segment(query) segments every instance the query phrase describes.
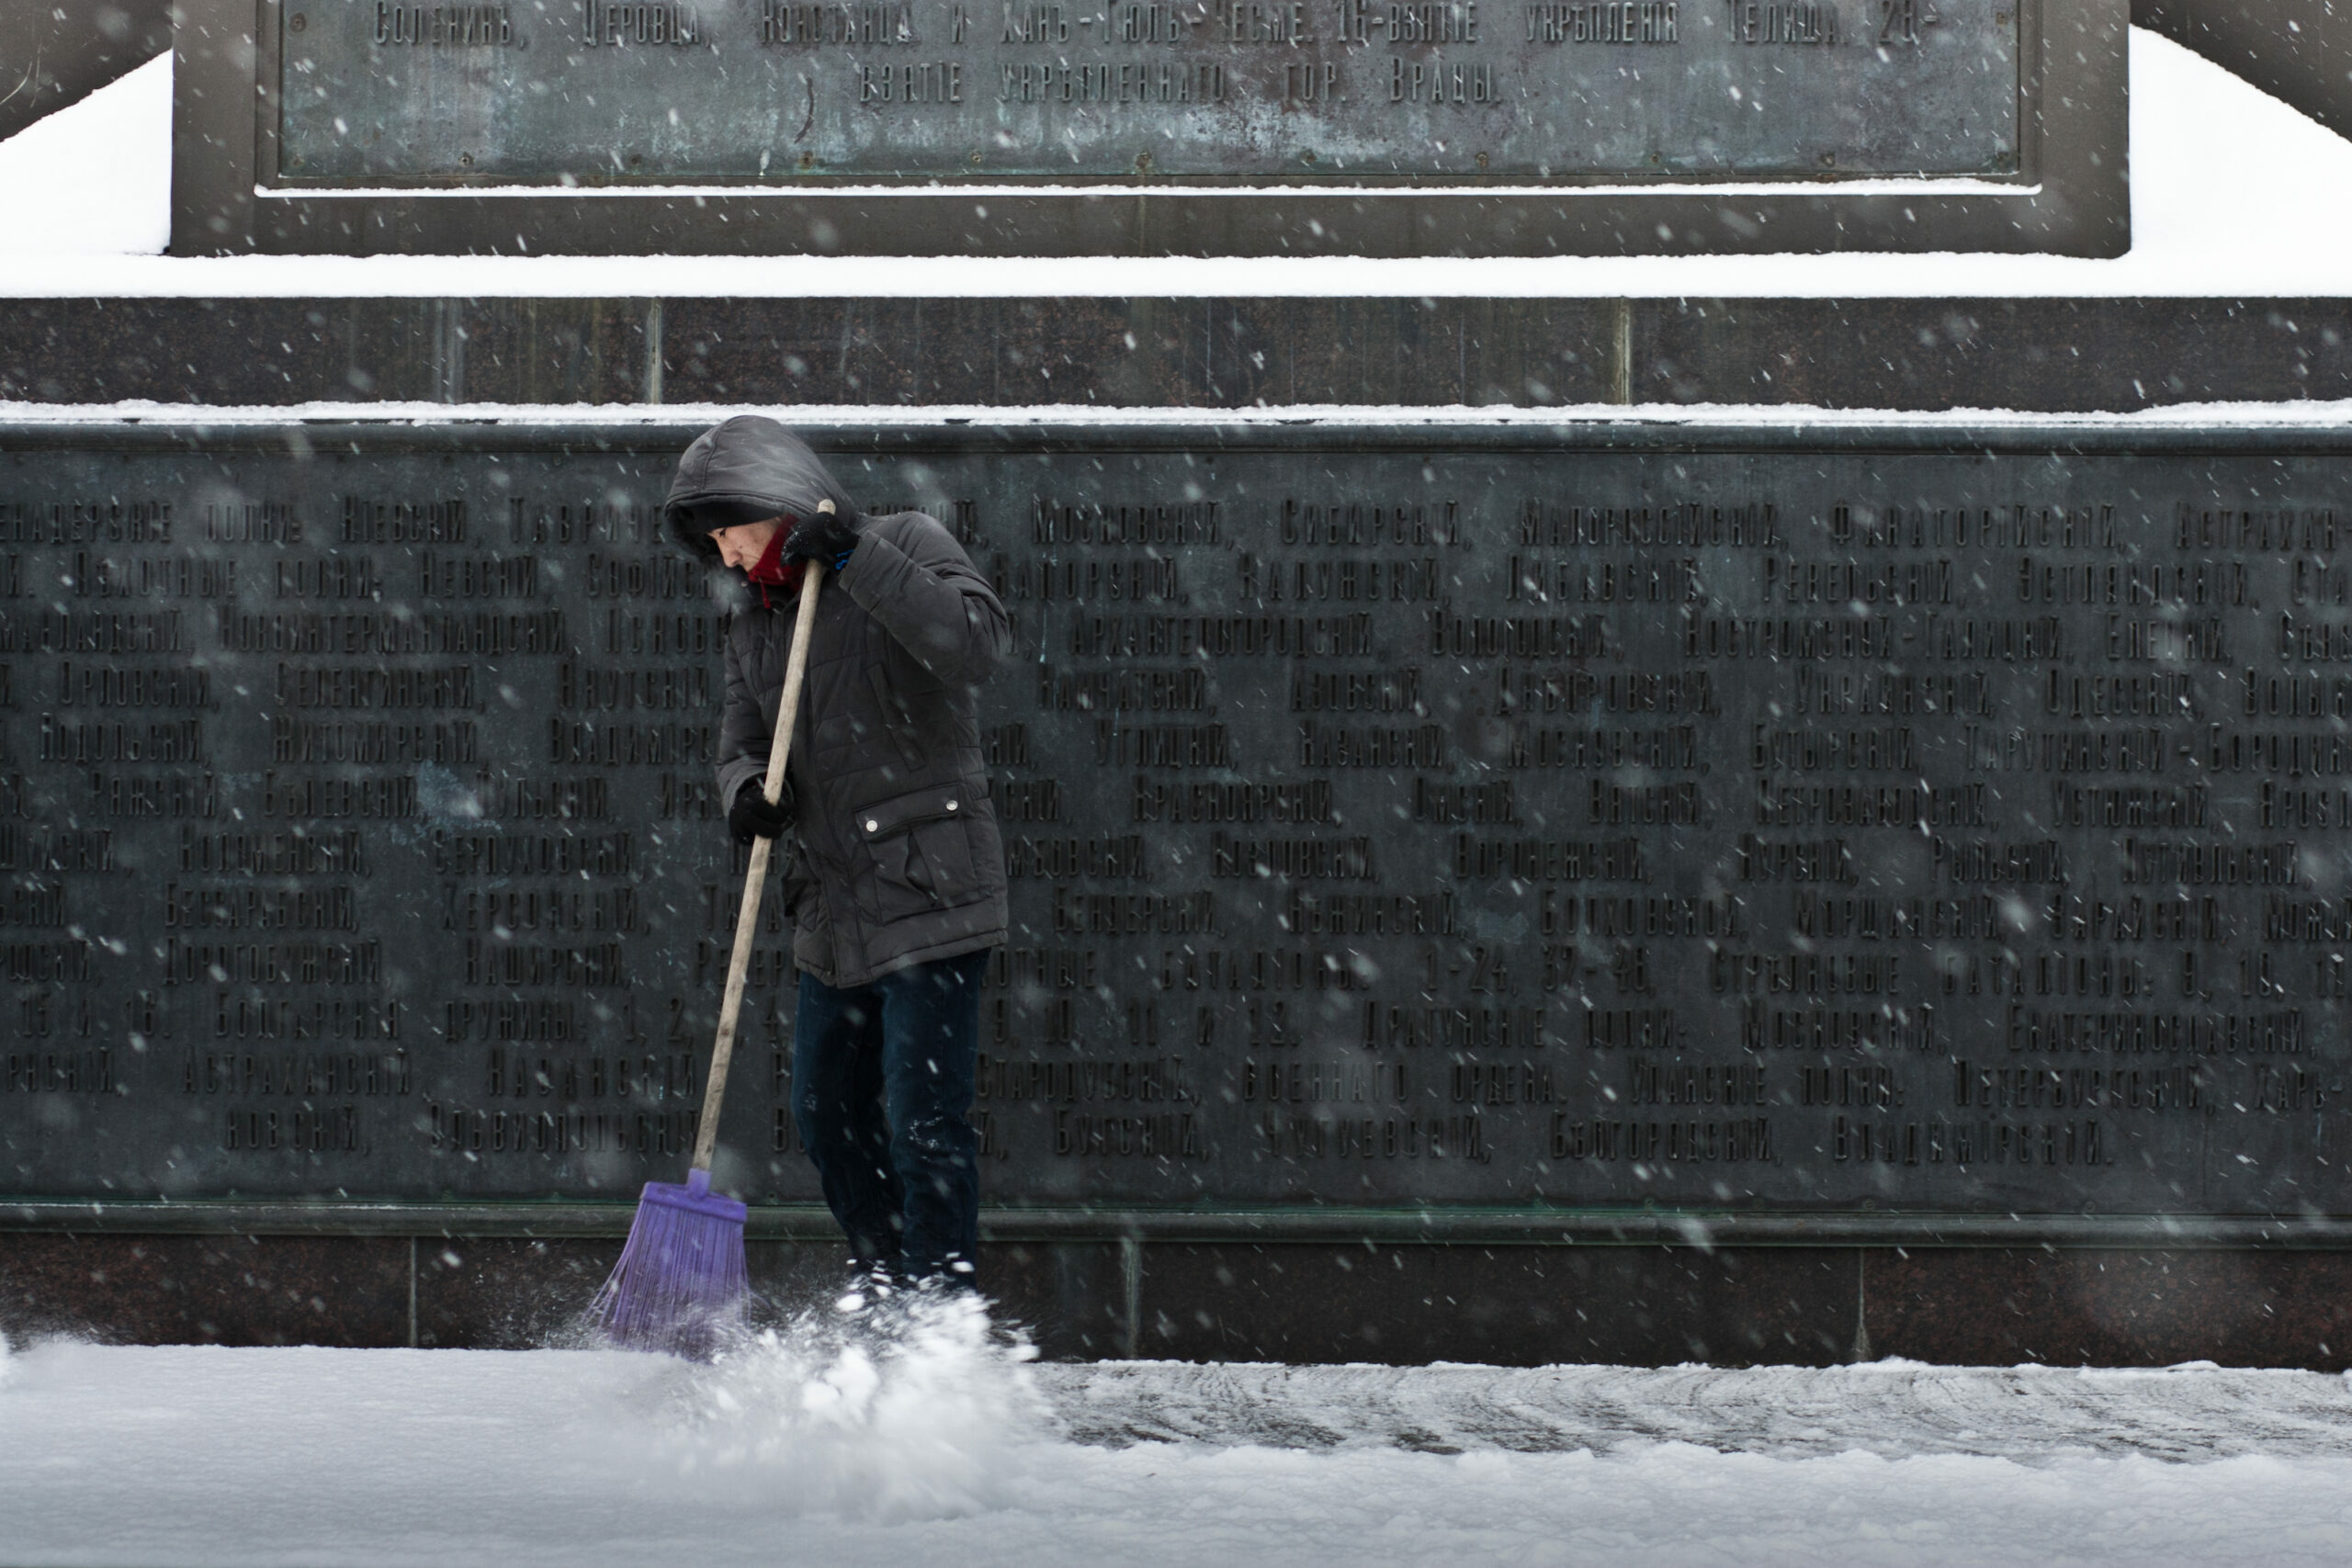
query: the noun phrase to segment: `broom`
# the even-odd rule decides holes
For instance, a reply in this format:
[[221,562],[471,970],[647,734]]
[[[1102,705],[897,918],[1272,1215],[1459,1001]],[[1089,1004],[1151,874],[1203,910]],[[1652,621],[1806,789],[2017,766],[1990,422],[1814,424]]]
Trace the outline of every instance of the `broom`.
[[[707,1356],[725,1336],[741,1325],[748,1283],[744,1245],[745,1204],[710,1191],[710,1170],[761,898],[775,840],[760,837],[752,850],[693,1161],[685,1185],[647,1182],[626,1245],[613,1272],[589,1307],[589,1321],[608,1343],[626,1348]],[[764,783],[768,802],[778,800],[795,726],[824,563],[808,561]]]

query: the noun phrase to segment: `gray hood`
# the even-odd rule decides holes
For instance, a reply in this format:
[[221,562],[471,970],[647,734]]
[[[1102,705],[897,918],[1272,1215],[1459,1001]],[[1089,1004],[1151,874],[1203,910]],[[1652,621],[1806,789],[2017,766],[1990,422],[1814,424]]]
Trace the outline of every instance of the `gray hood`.
[[764,416],[741,414],[697,436],[681,458],[664,505],[664,523],[679,542],[699,554],[716,553],[707,537],[711,530],[778,516],[793,521],[815,514],[820,502],[830,499],[842,517],[854,524],[859,514],[854,503],[806,443],[784,424]]

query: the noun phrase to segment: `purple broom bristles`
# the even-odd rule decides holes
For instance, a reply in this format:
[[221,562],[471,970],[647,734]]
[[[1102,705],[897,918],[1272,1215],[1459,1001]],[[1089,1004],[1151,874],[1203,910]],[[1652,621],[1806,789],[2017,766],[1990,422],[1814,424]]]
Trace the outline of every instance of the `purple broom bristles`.
[[744,1245],[745,1204],[710,1192],[708,1171],[695,1168],[685,1185],[647,1183],[622,1256],[588,1310],[589,1321],[607,1342],[620,1348],[707,1358],[742,1324],[748,1286]]

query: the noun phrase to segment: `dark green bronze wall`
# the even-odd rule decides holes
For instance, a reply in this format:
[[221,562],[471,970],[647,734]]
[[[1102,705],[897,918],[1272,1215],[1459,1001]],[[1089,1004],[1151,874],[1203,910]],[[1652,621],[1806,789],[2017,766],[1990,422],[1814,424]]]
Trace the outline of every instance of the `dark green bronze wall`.
[[[1206,410],[1308,403],[1370,405],[1730,402],[1897,410],[2127,411],[2200,400],[2289,401],[2352,396],[2352,305],[2342,301],[1010,300],[26,300],[0,312],[0,396],[63,407],[142,399],[201,406],[419,403],[1093,406]],[[2346,1254],[2246,1231],[2192,1237],[2078,1235],[2052,1248],[2005,1246],[1991,1233],[1905,1247],[1887,1235],[1781,1235],[1773,1246],[1579,1234],[1574,1245],[1412,1237],[1387,1227],[1361,1240],[1209,1238],[1104,1220],[1093,1231],[1001,1228],[986,1258],[990,1285],[1055,1354],[1375,1359],[1834,1360],[1866,1353],[1932,1359],[2345,1365]],[[283,1234],[258,1219],[221,1222],[264,1234],[132,1234],[53,1212],[1,1218],[0,1329],[68,1328],[123,1339],[517,1345],[552,1331],[606,1269],[612,1237],[448,1235],[435,1223],[368,1234]],[[836,1258],[805,1226],[754,1242],[755,1269],[773,1286],[819,1288]]]

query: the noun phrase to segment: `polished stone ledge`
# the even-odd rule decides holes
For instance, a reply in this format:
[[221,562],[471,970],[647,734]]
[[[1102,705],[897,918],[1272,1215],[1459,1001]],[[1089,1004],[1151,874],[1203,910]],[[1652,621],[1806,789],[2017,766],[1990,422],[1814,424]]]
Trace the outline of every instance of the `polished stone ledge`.
[[1326,404],[1535,408],[1607,403],[2114,412],[2212,401],[2294,401],[2352,399],[2352,299],[24,299],[0,312],[0,400],[54,405],[134,402],[233,407],[326,403],[859,405],[1233,409]]
[[[1799,1213],[1731,1210],[1446,1207],[1357,1209],[1222,1206],[1168,1209],[1023,1206],[984,1209],[983,1235],[1001,1242],[1126,1241],[1195,1245],[1230,1243],[1714,1247],[1815,1247],[2352,1249],[2352,1216],[1965,1213],[1872,1210]],[[55,1199],[0,1200],[0,1232],[79,1235],[411,1237],[608,1238],[627,1235],[637,1207],[618,1202],[104,1201]],[[827,1211],[811,1204],[754,1206],[746,1224],[748,1239],[821,1243],[838,1235]]]

